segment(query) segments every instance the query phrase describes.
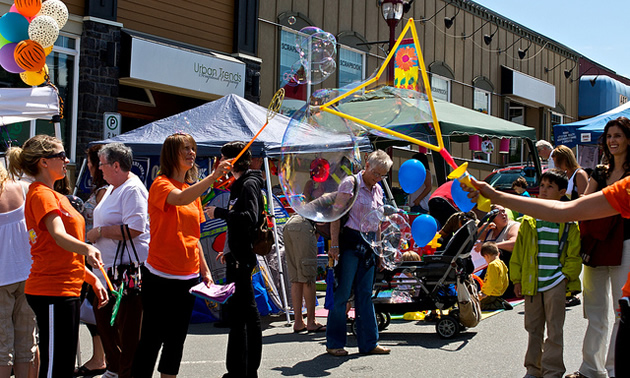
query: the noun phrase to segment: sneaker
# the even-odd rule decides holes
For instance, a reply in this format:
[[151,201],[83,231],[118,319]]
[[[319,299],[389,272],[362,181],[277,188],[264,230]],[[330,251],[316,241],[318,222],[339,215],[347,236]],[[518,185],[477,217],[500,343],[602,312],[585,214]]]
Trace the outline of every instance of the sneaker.
[[108,370],[100,377],[103,378],[118,378],[118,374]]
[[566,307],[570,307],[580,305],[581,303],[581,301],[579,297],[575,296],[571,296],[566,298]]
[[589,378],[581,373],[582,372],[577,371],[576,372],[566,375],[565,378]]

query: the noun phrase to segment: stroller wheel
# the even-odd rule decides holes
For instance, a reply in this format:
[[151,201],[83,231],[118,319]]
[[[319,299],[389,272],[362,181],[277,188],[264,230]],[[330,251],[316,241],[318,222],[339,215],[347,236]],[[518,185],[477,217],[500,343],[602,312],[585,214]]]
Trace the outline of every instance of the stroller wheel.
[[379,332],[380,331],[382,331],[387,328],[391,321],[391,315],[388,313],[377,312],[376,315],[377,323]]
[[437,322],[436,327],[436,331],[440,337],[447,339],[453,337],[459,333],[460,329],[460,325],[456,318],[447,315],[441,317],[441,319]]
[[356,319],[352,319],[350,323],[350,328],[352,335],[357,336],[357,328]]

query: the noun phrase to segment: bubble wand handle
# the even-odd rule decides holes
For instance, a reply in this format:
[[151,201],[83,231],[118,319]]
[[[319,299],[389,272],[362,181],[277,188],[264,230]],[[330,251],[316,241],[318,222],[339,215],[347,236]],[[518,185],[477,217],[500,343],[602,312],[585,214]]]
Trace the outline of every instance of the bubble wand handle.
[[99,268],[105,279],[108,287],[111,292],[115,292],[115,290],[107,274],[104,269],[103,265],[99,265]]
[[[470,179],[470,176],[467,170],[468,163],[466,162],[460,166],[449,174],[448,177],[450,179],[457,179],[461,183],[471,188],[475,189]],[[477,202],[478,209],[485,212],[489,212],[491,209],[491,201],[487,198],[479,195]]]
[[280,88],[274,95],[268,107],[267,114],[266,122],[261,128],[254,136],[239,153],[232,161],[233,166],[239,159],[248,149],[258,137],[268,124],[270,119],[271,121],[279,111],[284,99],[285,93],[284,88]]

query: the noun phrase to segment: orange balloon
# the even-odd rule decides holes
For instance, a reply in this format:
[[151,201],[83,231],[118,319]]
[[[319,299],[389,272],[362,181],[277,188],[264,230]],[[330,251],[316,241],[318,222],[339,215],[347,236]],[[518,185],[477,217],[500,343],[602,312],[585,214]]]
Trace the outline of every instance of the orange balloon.
[[41,0],[15,0],[15,6],[18,12],[24,16],[28,18],[29,17],[33,17],[38,14],[41,8],[42,2]]
[[20,73],[20,77],[24,83],[30,86],[37,86],[45,82],[46,77],[49,73],[48,65],[44,65],[44,66],[41,70],[37,72],[25,71]]
[[46,56],[44,49],[39,43],[31,40],[24,40],[19,42],[15,48],[14,57],[17,65],[27,71],[37,72],[41,70],[45,64]]
[[51,46],[44,48],[45,55],[47,56],[52,52],[54,45],[51,45]]

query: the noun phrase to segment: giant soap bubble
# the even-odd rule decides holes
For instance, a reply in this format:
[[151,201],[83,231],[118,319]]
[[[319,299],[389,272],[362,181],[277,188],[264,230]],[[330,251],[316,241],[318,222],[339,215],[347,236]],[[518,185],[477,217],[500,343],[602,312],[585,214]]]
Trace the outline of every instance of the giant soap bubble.
[[337,91],[320,90],[311,96],[311,104],[295,112],[283,136],[280,170],[280,181],[287,200],[294,210],[306,218],[321,222],[333,221],[341,218],[354,203],[359,185],[357,178],[352,176],[361,169],[361,158],[357,133],[349,122],[342,121],[319,110],[318,105],[337,95]]

